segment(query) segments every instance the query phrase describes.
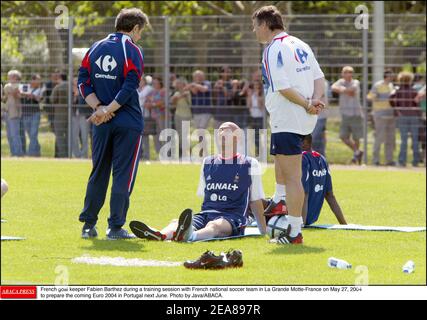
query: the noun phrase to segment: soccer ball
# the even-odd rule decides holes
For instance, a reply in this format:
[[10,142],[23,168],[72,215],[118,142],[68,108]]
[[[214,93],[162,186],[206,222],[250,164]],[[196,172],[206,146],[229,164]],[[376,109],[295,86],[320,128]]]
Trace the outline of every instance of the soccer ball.
[[280,232],[286,232],[288,228],[289,223],[288,220],[287,215],[276,215],[269,219],[269,220],[267,224],[267,234],[273,239],[277,237],[282,233]]

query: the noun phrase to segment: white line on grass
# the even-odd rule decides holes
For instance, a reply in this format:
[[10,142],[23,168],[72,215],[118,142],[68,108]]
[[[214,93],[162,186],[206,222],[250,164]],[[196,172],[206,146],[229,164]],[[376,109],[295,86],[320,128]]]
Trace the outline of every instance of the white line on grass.
[[122,257],[110,257],[106,256],[98,257],[83,256],[81,257],[77,257],[72,259],[72,263],[88,264],[93,265],[107,265],[125,267],[175,267],[183,265],[181,262],[161,261],[155,260],[147,260],[135,258],[131,259],[127,259]]

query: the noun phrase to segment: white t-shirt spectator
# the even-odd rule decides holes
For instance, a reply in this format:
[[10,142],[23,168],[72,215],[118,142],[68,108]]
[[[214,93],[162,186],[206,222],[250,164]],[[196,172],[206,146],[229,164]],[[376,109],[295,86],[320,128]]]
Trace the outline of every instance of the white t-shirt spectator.
[[152,93],[153,89],[151,85],[146,85],[141,91],[138,87],[137,93],[138,92],[140,106],[142,111],[143,115],[144,118],[148,118],[150,115],[150,111],[144,108],[144,105],[146,100],[148,96]]
[[317,116],[308,114],[304,108],[291,102],[278,91],[291,88],[295,90],[307,99],[312,98],[314,91],[314,80],[325,77],[310,47],[298,38],[288,35],[285,31],[273,38],[272,42],[265,48],[262,61],[263,69],[264,88],[266,97],[266,107],[270,115],[271,133],[286,132],[304,135],[310,134],[313,130],[316,124]]

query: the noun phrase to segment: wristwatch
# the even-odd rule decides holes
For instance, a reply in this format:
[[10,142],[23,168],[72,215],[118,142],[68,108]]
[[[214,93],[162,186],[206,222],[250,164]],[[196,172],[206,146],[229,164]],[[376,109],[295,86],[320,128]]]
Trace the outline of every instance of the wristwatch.
[[100,109],[102,110],[104,114],[108,114],[108,108],[105,106],[104,106]]
[[306,108],[304,108],[308,111],[311,107],[313,107],[312,103],[312,99],[309,99],[308,102],[308,104]]

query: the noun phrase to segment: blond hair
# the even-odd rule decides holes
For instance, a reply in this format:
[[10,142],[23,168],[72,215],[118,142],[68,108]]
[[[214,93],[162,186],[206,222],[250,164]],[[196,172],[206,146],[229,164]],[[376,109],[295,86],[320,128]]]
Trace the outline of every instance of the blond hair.
[[344,66],[342,70],[342,73],[349,72],[354,72],[354,71],[353,67],[349,66]]
[[18,78],[20,81],[22,77],[22,76],[21,72],[17,70],[11,70],[7,73],[8,77],[14,76]]
[[398,74],[398,78],[397,79],[399,84],[411,84],[414,78],[414,74],[412,72],[404,71],[403,71]]

